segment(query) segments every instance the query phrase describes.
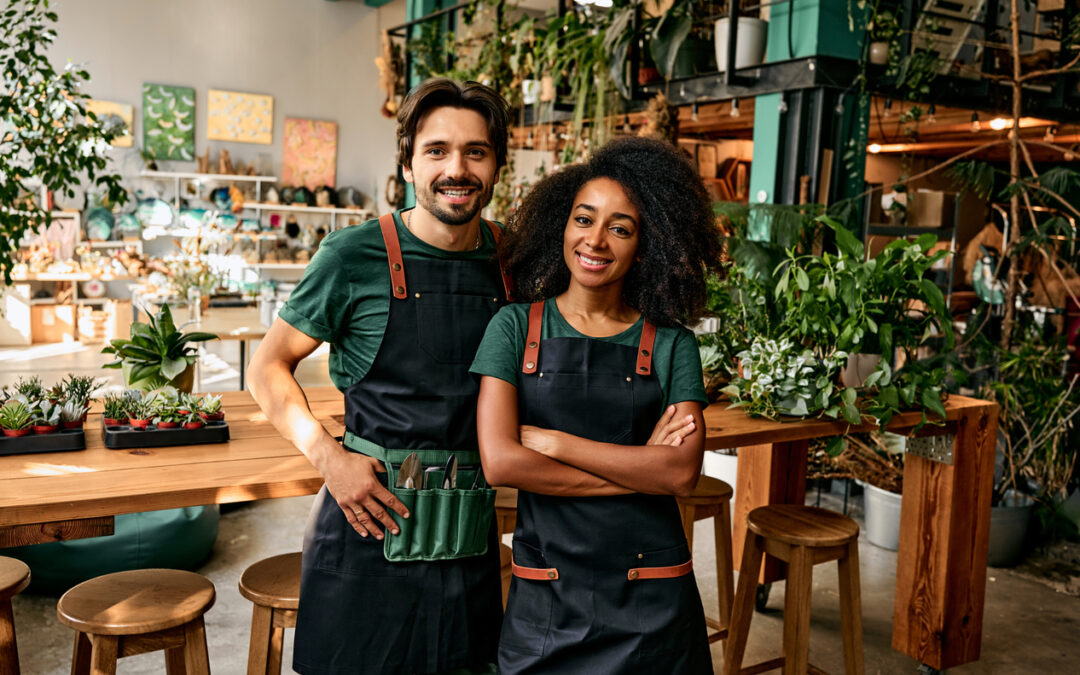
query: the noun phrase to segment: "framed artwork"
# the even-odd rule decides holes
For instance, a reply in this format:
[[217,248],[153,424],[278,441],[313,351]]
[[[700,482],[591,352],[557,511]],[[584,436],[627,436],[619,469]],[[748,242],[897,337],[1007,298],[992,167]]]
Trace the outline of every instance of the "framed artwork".
[[272,144],[273,110],[273,96],[209,89],[207,101],[207,139],[262,144]]
[[143,83],[143,149],[156,159],[188,161],[195,161],[194,137],[195,105],[195,93],[193,88],[178,87],[149,83]]
[[335,187],[336,168],[337,123],[296,118],[284,118],[284,141],[282,183],[289,186],[304,186],[310,189],[325,185]]
[[111,142],[112,146],[123,147],[133,147],[133,120],[134,110],[133,106],[125,104],[99,100],[87,99],[86,104],[87,112],[93,112],[100,123],[112,118],[123,125],[123,133]]

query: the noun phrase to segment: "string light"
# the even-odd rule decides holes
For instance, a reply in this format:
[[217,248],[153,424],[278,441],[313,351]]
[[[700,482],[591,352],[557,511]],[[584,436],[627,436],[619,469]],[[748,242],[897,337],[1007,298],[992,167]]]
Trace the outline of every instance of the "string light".
[[624,133],[629,134],[632,132],[632,127],[630,118],[627,113],[624,118],[624,121],[622,129]]
[[977,112],[973,112],[971,118],[971,128],[970,126],[972,132],[979,132],[981,129],[981,124]]
[[1049,126],[1046,130],[1043,140],[1047,143],[1053,143],[1057,132],[1056,126]]
[[989,125],[992,130],[996,131],[1000,131],[1004,129],[1008,126],[1008,121],[1004,118],[1000,117],[996,117],[990,121]]
[[691,119],[694,123],[699,121],[698,108],[698,103],[694,102],[691,107]]
[[884,102],[884,110],[881,118],[889,118],[892,106],[892,98],[886,98]]
[[934,104],[930,104],[928,108],[928,114],[927,123],[932,124],[936,123],[936,107]]
[[737,98],[736,99],[732,99],[730,112],[729,113],[731,117],[739,117],[740,115],[739,102]]
[[874,143],[869,145],[867,149],[870,153],[875,154],[881,153],[882,148],[881,144]]

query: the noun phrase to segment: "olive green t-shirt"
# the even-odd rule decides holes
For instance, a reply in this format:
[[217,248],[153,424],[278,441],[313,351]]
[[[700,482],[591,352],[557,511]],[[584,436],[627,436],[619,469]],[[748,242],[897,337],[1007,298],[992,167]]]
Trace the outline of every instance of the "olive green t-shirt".
[[[687,401],[695,401],[708,405],[703,383],[701,363],[696,341],[692,333],[685,328],[657,327],[653,351],[653,372],[660,385],[665,405]],[[530,304],[517,303],[505,306],[490,321],[470,370],[473,374],[492,376],[518,386],[525,346]],[[640,341],[643,324],[642,319],[621,333],[609,337],[595,338],[582,334],[571,326],[560,313],[554,300],[545,301],[541,338],[586,338],[636,347]]]
[[[361,380],[368,372],[380,347],[387,324],[391,294],[390,274],[386,249],[377,218],[361,224],[335,231],[324,238],[300,281],[279,313],[280,318],[310,337],[330,344],[329,367],[330,377],[337,388],[343,391]],[[483,240],[479,249],[463,252],[450,252],[425,243],[405,227],[399,210],[393,214],[402,252],[407,280],[409,259],[446,259],[488,261],[496,255],[494,238],[486,227],[482,227]]]

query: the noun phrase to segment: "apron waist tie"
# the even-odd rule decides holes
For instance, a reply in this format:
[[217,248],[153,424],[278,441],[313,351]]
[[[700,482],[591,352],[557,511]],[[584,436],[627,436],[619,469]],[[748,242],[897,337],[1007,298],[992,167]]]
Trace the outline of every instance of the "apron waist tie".
[[677,578],[689,574],[692,570],[693,564],[691,560],[680,565],[660,567],[646,567],[630,569],[627,574],[628,580],[655,579]]
[[512,574],[517,577],[529,580],[545,581],[554,580],[559,578],[559,574],[557,568],[533,568],[523,567],[512,562]]

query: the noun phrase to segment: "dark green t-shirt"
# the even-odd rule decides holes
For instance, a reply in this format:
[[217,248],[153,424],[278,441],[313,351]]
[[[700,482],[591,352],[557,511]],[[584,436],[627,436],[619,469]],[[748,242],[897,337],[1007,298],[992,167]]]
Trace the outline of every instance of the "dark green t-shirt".
[[[657,327],[653,352],[653,372],[660,385],[665,405],[687,401],[695,401],[708,405],[703,383],[701,363],[696,341],[692,333],[684,328]],[[491,320],[470,370],[473,374],[493,376],[517,386],[523,360],[528,322],[529,304],[518,303],[503,307]],[[545,302],[541,339],[570,337],[591,339],[636,347],[639,343],[643,324],[641,319],[628,329],[614,336],[595,338],[582,334],[571,326],[560,313],[554,299]]]
[[[377,219],[333,232],[323,240],[300,281],[278,314],[283,320],[314,339],[330,343],[329,372],[336,387],[343,391],[361,380],[367,373],[379,349],[387,324],[391,294],[391,285],[387,253],[379,225]],[[494,238],[486,227],[482,227],[483,241],[479,249],[465,252],[451,252],[426,244],[405,227],[399,210],[394,216],[407,276],[409,258],[472,260],[485,261],[492,259],[495,253]]]

